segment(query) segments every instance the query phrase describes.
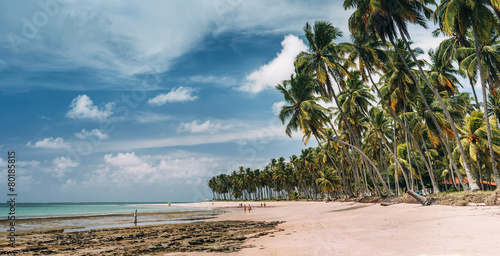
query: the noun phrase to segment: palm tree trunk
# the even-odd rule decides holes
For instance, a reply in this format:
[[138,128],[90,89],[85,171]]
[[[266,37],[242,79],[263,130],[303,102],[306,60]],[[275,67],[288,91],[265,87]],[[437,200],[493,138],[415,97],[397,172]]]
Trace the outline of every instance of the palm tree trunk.
[[[432,91],[439,102],[448,121],[449,122],[453,132],[462,157],[463,162],[466,173],[469,179],[473,177],[472,176],[469,165],[465,158],[465,153],[461,144],[460,141],[459,135],[454,122],[448,110],[446,105],[434,86],[431,85],[426,76],[420,64],[416,58],[413,52],[400,28],[400,34],[405,45],[412,58],[417,65],[419,69],[421,75],[427,85]],[[413,73],[409,68],[400,51],[395,45],[392,39],[391,42],[395,48],[395,49],[402,60],[405,66],[408,70],[410,74],[416,85],[416,87],[424,104],[424,105],[431,115],[430,115],[439,133],[439,136],[444,137],[444,133],[442,131],[440,126],[427,103],[427,102],[420,87],[417,79]],[[473,192],[478,190],[479,188],[473,180],[469,180],[470,187]],[[437,184],[435,184],[435,180],[433,178],[432,182],[434,190],[437,188]],[[431,172],[430,175],[434,176]]]
[[384,188],[389,196],[392,196],[393,194],[388,188],[379,171],[375,164],[370,160],[370,158],[365,155],[363,151],[357,148],[357,147],[347,143],[339,139],[331,137],[328,134],[321,130],[317,130],[320,132],[325,135],[328,139],[335,141],[336,141],[341,144],[345,145],[352,148],[360,153],[363,158],[368,162],[369,162],[376,172],[376,173]]
[[[399,197],[400,193],[399,181],[398,176],[399,172],[399,168],[400,167],[396,166],[394,174],[395,180],[395,185],[396,193]],[[394,118],[394,131],[393,135],[394,139],[393,140],[394,148],[394,152],[397,152],[397,137],[396,126],[396,122]],[[399,162],[397,159],[397,155],[394,154],[393,156],[395,162]],[[401,170],[403,171],[403,169],[401,166]]]
[[[460,183],[465,191],[469,191],[470,189],[459,170],[454,160],[454,158],[450,151],[448,151],[449,159]],[[446,142],[447,143],[449,142],[448,137],[449,136],[445,135]],[[446,143],[444,142],[439,136],[439,140],[440,139],[442,144]],[[454,148],[454,140],[452,140],[452,145]],[[455,182],[453,179],[453,183]],[[449,150],[449,147],[448,148]]]
[[[357,134],[355,134],[353,129],[342,108],[338,101],[337,97],[334,91],[333,89],[331,98],[333,98],[337,106],[342,118],[348,127],[349,133],[351,138],[353,138],[355,144],[358,148],[358,149],[362,151],[360,148],[359,138],[357,138]],[[361,186],[359,173],[357,169],[353,169],[354,171],[354,175],[356,186],[356,187],[360,188]],[[329,78],[328,79],[327,77],[326,82],[330,84],[331,82]],[[333,72],[327,67],[328,72],[333,74]],[[335,80],[335,76],[332,75],[334,78]],[[339,84],[337,81],[335,83]]]
[[472,24],[474,36],[476,56],[479,68],[479,74],[481,83],[483,100],[483,113],[485,121],[487,133],[488,142],[492,168],[493,170],[493,175],[496,183],[500,185],[500,177],[498,173],[495,158],[492,140],[491,127],[490,129],[489,117],[487,113],[487,96],[486,85],[484,79],[481,54],[479,50],[479,47],[477,27],[474,20]]
[[[394,157],[396,165],[403,170],[403,169],[397,157],[396,153],[392,151],[388,144],[384,135],[380,133],[374,124],[373,121],[369,115],[369,114],[362,110],[362,112],[368,120],[370,124],[374,129],[377,134],[381,139],[382,144],[386,147],[392,156]],[[390,187],[389,188],[390,190]]]
[[[410,182],[411,186],[409,188],[408,186],[408,182],[407,185],[407,189],[414,191],[413,184],[413,178],[412,167],[412,163],[410,155],[408,139],[408,133],[406,132],[404,132],[405,142],[407,150],[407,155],[409,164],[409,168]],[[408,124],[408,123],[405,115],[403,115],[403,120],[406,127]],[[403,113],[406,113],[406,101],[404,101]]]
[[[373,80],[370,72],[368,72],[368,74],[373,86],[376,90],[383,104],[390,112],[395,121],[397,121],[404,129],[410,136],[409,138],[416,148],[419,155],[422,159],[425,159],[425,157],[419,146],[419,145],[415,139],[412,134],[395,112],[388,104],[384,98],[376,85]],[[423,161],[426,166],[427,171],[430,172],[431,169],[428,162],[425,160]],[[399,52],[400,57],[402,56],[398,49],[397,48],[397,52]],[[433,192],[439,193],[439,190]],[[394,45],[395,46],[394,42],[390,42]]]
[[469,79],[469,82],[471,86],[475,100],[476,104],[476,109],[479,110],[480,110],[480,107],[476,92],[474,87],[474,83],[473,83],[472,79]]

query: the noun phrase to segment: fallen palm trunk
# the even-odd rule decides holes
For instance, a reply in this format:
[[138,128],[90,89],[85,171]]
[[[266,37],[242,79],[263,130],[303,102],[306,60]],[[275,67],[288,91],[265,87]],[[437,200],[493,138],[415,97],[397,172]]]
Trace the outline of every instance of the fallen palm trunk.
[[431,205],[434,200],[434,199],[429,197],[429,198],[419,195],[416,193],[410,190],[409,189],[407,193],[417,200],[419,202],[424,206],[426,206]]
[[401,203],[402,202],[383,202],[379,204],[382,206],[388,206]]

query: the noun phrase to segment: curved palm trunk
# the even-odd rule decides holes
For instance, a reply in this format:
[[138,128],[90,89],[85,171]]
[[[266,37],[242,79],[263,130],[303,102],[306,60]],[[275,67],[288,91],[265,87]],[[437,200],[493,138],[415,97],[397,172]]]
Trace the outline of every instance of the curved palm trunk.
[[[425,157],[419,146],[419,145],[409,130],[404,124],[403,122],[385,100],[382,95],[372,78],[370,72],[368,72],[369,76],[370,79],[379,96],[382,101],[383,105],[388,109],[393,117],[404,129],[410,136],[409,137],[411,141],[414,145],[419,155],[422,159],[425,159]],[[435,176],[431,173],[431,169],[429,164],[426,160],[422,160],[426,166],[427,171],[432,175],[431,177]],[[439,193],[439,189],[434,191],[435,193]],[[395,47],[394,43],[392,42]],[[434,190],[434,185],[433,188]]]
[[483,72],[481,55],[479,49],[478,36],[477,27],[474,21],[472,25],[475,39],[475,45],[476,57],[478,62],[480,79],[481,83],[483,100],[483,113],[485,121],[487,133],[488,142],[489,150],[491,161],[493,171],[493,175],[496,183],[500,185],[500,178],[497,169],[493,147],[491,131],[488,114],[487,113],[487,95]]
[[[340,146],[342,150],[342,151],[346,157],[346,161],[347,160],[349,165],[352,166],[353,166],[352,160],[350,155],[348,154],[348,150],[344,147],[346,146],[341,144]],[[329,121],[330,126],[336,137],[337,136],[338,138],[338,135],[331,121]],[[351,195],[352,195],[352,193],[349,188],[348,190],[348,194]],[[348,187],[346,181],[343,180],[343,183],[346,183],[345,186]],[[346,174],[345,172],[343,176],[347,176],[347,172]],[[343,169],[342,169],[343,171],[345,170]]]
[[[455,139],[457,142],[464,166],[464,168],[468,177],[471,191],[476,191],[480,189],[474,181],[469,165],[465,158],[465,153],[461,144],[460,141],[459,135],[454,122],[448,110],[446,105],[434,86],[431,85],[426,76],[421,66],[416,58],[405,37],[400,28],[400,32],[402,39],[406,46],[408,51],[418,67],[421,75],[427,85],[431,90],[437,98],[450,125],[454,134]],[[425,98],[416,78],[409,68],[401,53],[392,40],[391,42],[395,48],[398,54],[402,60],[405,66],[410,72],[410,74],[415,83],[421,98],[422,98],[424,105],[429,112],[432,120],[436,127],[440,136],[444,138],[444,134],[441,129],[439,125],[425,99]],[[433,173],[429,173],[430,175],[432,174],[433,187],[436,186]]]
[[377,134],[381,139],[382,141],[382,143],[394,158],[397,166],[403,170],[403,168],[400,163],[395,152],[393,152],[389,146],[387,141],[384,135],[379,132],[376,128],[370,116],[363,110],[362,110],[364,115],[366,116],[369,121],[369,122],[374,128]]
[[370,158],[365,155],[364,152],[355,146],[347,143],[339,139],[331,137],[328,134],[321,130],[317,130],[320,132],[329,139],[352,148],[360,153],[363,158],[368,162],[369,162],[376,172],[376,173],[384,188],[387,192],[389,196],[392,196],[393,194],[388,188],[379,171],[375,164],[370,160]]
[[[330,98],[333,98],[338,108],[342,118],[347,125],[350,133],[350,135],[353,139],[356,146],[362,151],[360,148],[359,138],[358,138],[356,132],[355,134],[353,129],[351,125],[340,105],[338,101],[337,97],[334,91],[335,90],[332,90],[332,94]],[[356,187],[361,188],[360,177],[359,172],[357,168],[353,168],[354,175],[356,186]],[[325,81],[330,84],[331,83],[329,77]],[[334,73],[328,68],[327,70],[331,73]],[[337,81],[335,83],[339,84]]]

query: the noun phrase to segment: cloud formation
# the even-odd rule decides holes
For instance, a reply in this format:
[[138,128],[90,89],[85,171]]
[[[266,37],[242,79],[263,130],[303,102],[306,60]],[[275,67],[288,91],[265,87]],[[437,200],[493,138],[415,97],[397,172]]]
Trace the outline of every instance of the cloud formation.
[[280,53],[270,62],[264,65],[246,77],[246,83],[238,89],[243,91],[253,93],[255,94],[267,89],[273,88],[278,84],[282,83],[282,81],[290,78],[290,76],[294,71],[294,66],[293,64],[296,57],[300,52],[307,50],[307,47],[301,39],[293,35],[287,35],[281,43],[282,49]]
[[122,186],[133,184],[173,183],[175,179],[184,179],[194,177],[205,177],[214,174],[219,166],[216,158],[202,155],[194,156],[194,153],[181,152],[165,155],[138,155],[134,152],[119,153],[115,155],[111,154],[106,154],[103,159],[103,163],[96,169],[88,174],[84,183],[87,186],[93,186],[103,182],[115,184]]
[[52,167],[44,168],[45,171],[50,173],[54,176],[57,177],[63,177],[65,176],[67,172],[71,171],[71,169],[79,166],[79,163],[63,156],[59,157],[57,157],[52,160]]
[[94,129],[90,131],[85,130],[87,129],[82,129],[82,131],[78,133],[75,133],[75,136],[80,139],[84,139],[94,137],[101,140],[107,139],[109,138],[108,134],[104,133],[100,130],[98,129]]
[[233,127],[232,125],[227,123],[225,125],[224,123],[220,121],[208,120],[202,123],[198,123],[197,119],[196,121],[189,122],[185,122],[181,123],[179,127],[179,131],[186,131],[192,133],[196,133],[209,132],[213,133],[222,130],[227,130]]
[[151,105],[159,106],[163,105],[167,103],[181,102],[190,101],[196,100],[198,97],[194,95],[195,89],[190,87],[182,87],[182,86],[177,88],[172,89],[169,93],[160,94],[155,97],[148,100],[148,103]]
[[66,115],[66,117],[73,119],[84,119],[101,120],[107,118],[113,114],[112,109],[114,107],[114,103],[109,103],[105,104],[102,108],[99,108],[93,104],[92,100],[87,95],[83,94],[78,96],[74,99],[72,101],[69,107],[70,108]]
[[40,141],[38,141],[32,144],[31,141],[27,143],[28,148],[29,147],[38,148],[55,149],[59,149],[68,147],[68,145],[64,140],[63,138],[58,137],[54,139],[53,137],[49,137],[51,138],[46,138]]
[[284,105],[285,107],[286,102],[284,101],[279,101],[281,102],[277,102],[273,103],[272,107],[272,111],[274,115],[279,115],[280,111],[281,113],[281,109]]

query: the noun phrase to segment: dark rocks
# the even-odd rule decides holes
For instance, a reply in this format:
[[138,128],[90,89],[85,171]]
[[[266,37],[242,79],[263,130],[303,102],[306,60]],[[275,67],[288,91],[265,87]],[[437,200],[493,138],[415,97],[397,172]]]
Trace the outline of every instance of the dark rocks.
[[[198,222],[185,224],[146,226],[73,232],[49,234],[43,237],[36,234],[28,235],[18,242],[22,246],[6,251],[0,250],[0,255],[51,255],[56,254],[93,255],[134,255],[155,253],[188,252],[196,251],[205,252],[235,252],[241,250],[247,238],[265,236],[283,230],[275,228],[280,222],[232,221],[222,221],[218,222]],[[28,249],[27,240],[32,244]]]

